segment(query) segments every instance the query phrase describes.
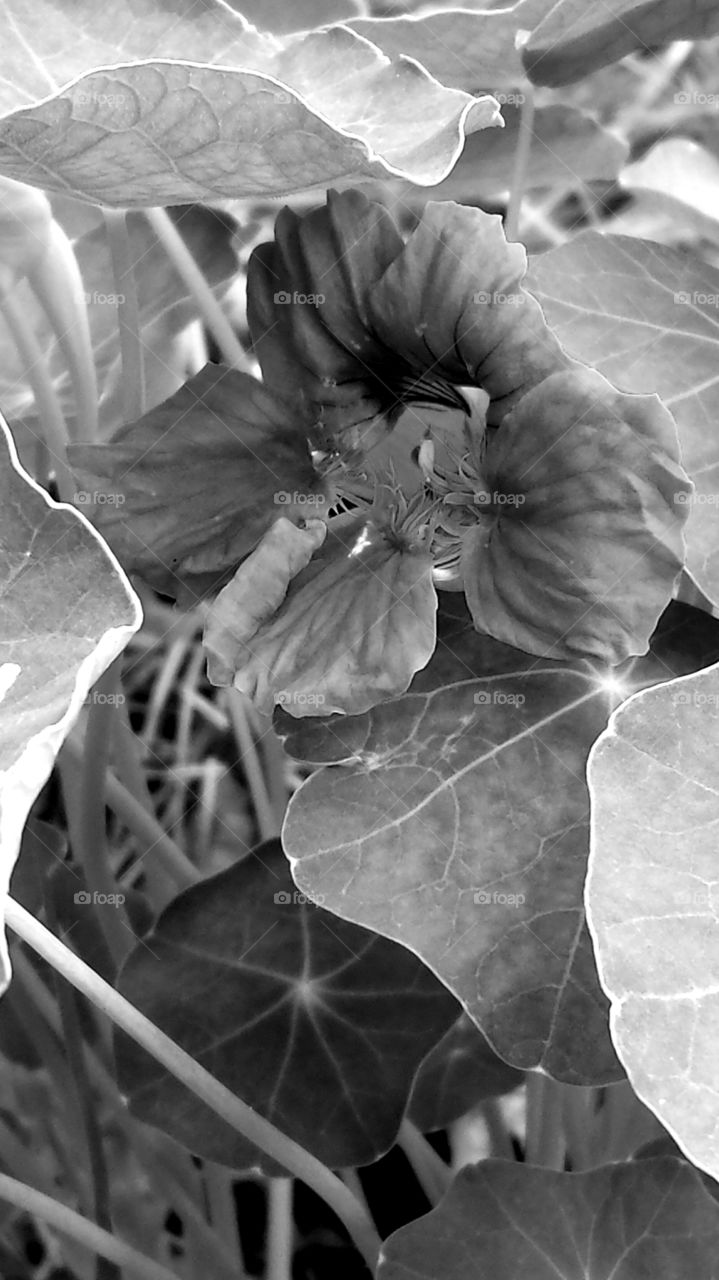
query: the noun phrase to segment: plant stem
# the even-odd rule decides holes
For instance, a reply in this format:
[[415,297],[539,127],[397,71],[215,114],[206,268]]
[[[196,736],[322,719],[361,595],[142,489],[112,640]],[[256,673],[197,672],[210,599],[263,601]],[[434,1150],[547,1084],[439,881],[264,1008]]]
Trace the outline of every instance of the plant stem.
[[257,1113],[219,1081],[65,946],[14,899],[8,895],[5,912],[7,924],[26,942],[113,1021],[224,1121],[314,1190],[334,1211],[343,1222],[358,1248],[372,1268],[376,1264],[381,1242],[362,1208],[338,1177],[318,1160]]
[[595,1162],[592,1157],[591,1146],[591,1138],[593,1126],[592,1108],[595,1094],[593,1089],[566,1085],[563,1100],[563,1124],[566,1137],[567,1149],[573,1172],[581,1172],[592,1167]]
[[231,720],[252,800],[261,839],[266,840],[278,835],[281,828],[282,815],[276,813],[271,800],[249,721],[246,696],[235,689],[231,688],[225,691],[226,704]]
[[[110,1192],[101,1134],[97,1119],[94,1100],[88,1075],[76,992],[55,975],[55,986],[62,1025],[65,1050],[85,1144],[92,1187],[92,1217],[99,1227],[112,1231]],[[105,1258],[99,1257],[96,1273],[97,1280],[119,1280],[119,1273],[115,1264]],[[48,921],[53,932],[59,932],[51,884],[47,884],[45,894],[45,908]]]
[[[71,844],[84,872],[87,888],[92,893],[94,903],[97,894],[107,898],[116,893],[117,888],[108,857],[106,831],[105,786],[111,736],[116,713],[116,700],[119,696],[120,659],[116,659],[98,680],[91,694],[76,796],[66,795]],[[128,952],[131,939],[121,917],[122,909],[96,902],[95,915],[113,960],[118,969]],[[63,781],[68,776],[63,771]]]
[[510,193],[505,221],[505,233],[508,241],[516,241],[519,237],[521,208],[524,195],[531,149],[535,111],[534,91],[528,84],[525,88],[520,110],[519,128]]
[[[106,776],[106,801],[137,839],[139,844],[145,847],[142,857],[153,854],[171,877],[179,890],[199,882],[200,874],[193,864],[160,824],[114,775],[109,770]],[[66,739],[63,750],[77,762],[82,760],[82,749],[72,734]]]
[[39,1218],[89,1251],[107,1259],[121,1267],[138,1280],[177,1280],[176,1275],[160,1264],[148,1258],[78,1213],[41,1192],[0,1172],[0,1199],[7,1201],[23,1211]]
[[144,371],[144,361],[137,285],[132,258],[132,251],[125,211],[103,210],[112,264],[117,302],[118,323],[122,370],[122,403],[125,423],[135,422],[143,413],[145,402]]
[[236,1280],[247,1280],[241,1252],[233,1185],[233,1175],[231,1171],[207,1160],[204,1165],[203,1173],[212,1226],[214,1233],[228,1255],[233,1257],[234,1261]]
[[[68,438],[64,417],[50,375],[45,354],[42,350],[22,308],[13,293],[0,291],[0,310],[26,368],[26,374],[34,394],[39,418],[48,452],[51,457],[59,494],[62,501],[72,502],[76,491],[75,479],[67,461],[66,450]],[[48,476],[40,476],[40,483],[47,483]]]
[[413,1123],[405,1119],[402,1123],[397,1141],[410,1164],[425,1194],[432,1205],[437,1204],[447,1190],[452,1180],[452,1172]]
[[293,1182],[291,1178],[269,1178],[267,1184],[268,1212],[266,1280],[292,1280],[293,1226],[292,1206],[293,1196]]
[[[69,369],[75,398],[76,424],[73,434],[75,439],[94,442],[98,435],[98,389],[87,309],[84,299],[84,284],[72,245],[61,225],[53,220],[51,226],[49,250],[29,276],[29,280],[51,322]],[[68,311],[72,312],[72,321],[68,324]]]
[[250,362],[229,321],[222,310],[211,288],[184,241],[164,208],[151,208],[144,211],[145,215],[196,303],[201,316],[217,344],[225,364],[232,368],[247,372],[250,368]]
[[531,1072],[527,1079],[527,1120],[525,1156],[526,1163],[557,1170],[563,1170],[565,1145],[561,1119],[562,1097],[562,1086],[548,1077],[537,1072]]

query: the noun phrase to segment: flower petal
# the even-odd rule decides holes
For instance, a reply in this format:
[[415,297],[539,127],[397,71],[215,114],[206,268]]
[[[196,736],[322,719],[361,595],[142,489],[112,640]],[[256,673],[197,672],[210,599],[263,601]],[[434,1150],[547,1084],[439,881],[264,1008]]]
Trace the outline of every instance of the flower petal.
[[386,265],[400,252],[404,243],[390,215],[383,205],[369,201],[360,191],[352,190],[343,193],[329,192],[326,206],[300,217],[287,207],[278,215],[274,241],[260,246],[251,256],[248,272],[248,321],[254,346],[266,383],[301,399],[313,419],[337,434],[355,423],[366,423],[390,409],[396,400],[388,351],[373,337],[367,315],[367,298]]
[[524,248],[506,242],[500,217],[448,202],[429,203],[406,244],[386,208],[353,190],[328,194],[327,205],[301,217],[285,209],[277,220],[275,241],[254,251],[248,275],[248,320],[264,376],[269,385],[300,394],[327,431],[341,433],[358,424],[370,424],[369,440],[379,419],[392,426],[400,405],[426,400],[447,404],[452,401],[451,385],[475,385],[484,388],[493,400],[487,420],[495,425],[524,392],[548,375],[571,364],[547,326],[539,304],[520,287],[527,263]]
[[323,483],[313,470],[303,418],[253,378],[221,366],[208,364],[173,396],[121,431],[108,445],[78,445],[70,448],[70,460],[88,490],[83,510],[90,515],[126,569],[137,572],[164,593],[177,597],[183,586],[197,594],[222,581],[281,514],[298,519],[327,507]]
[[314,552],[322,545],[327,533],[327,525],[319,519],[310,520],[305,528],[300,528],[284,517],[280,517],[264,536],[257,548],[237,570],[231,582],[221,590],[210,608],[202,642],[208,654],[208,679],[216,686],[231,686],[246,642],[254,636],[261,625],[273,616],[285,598],[290,582],[309,562]]
[[[331,520],[325,543],[293,581],[279,610],[271,617],[273,578],[285,586],[293,574],[297,534],[275,526],[217,599],[224,619],[238,617],[234,653],[234,686],[250,695],[262,711],[269,713],[278,701],[294,716],[359,713],[406,690],[415,672],[427,664],[435,647],[436,596],[431,577],[431,560],[428,554],[399,547],[371,522],[353,517]],[[254,635],[249,636],[258,581],[269,584],[261,593],[268,603],[261,611]]]
[[522,650],[554,658],[588,656],[613,665],[647,649],[650,635],[669,598],[683,562],[682,527],[690,485],[680,465],[674,421],[655,396],[622,395],[593,370],[576,370],[551,376],[522,399],[489,444],[485,460],[493,502],[464,540],[463,567],[466,595],[477,629]]

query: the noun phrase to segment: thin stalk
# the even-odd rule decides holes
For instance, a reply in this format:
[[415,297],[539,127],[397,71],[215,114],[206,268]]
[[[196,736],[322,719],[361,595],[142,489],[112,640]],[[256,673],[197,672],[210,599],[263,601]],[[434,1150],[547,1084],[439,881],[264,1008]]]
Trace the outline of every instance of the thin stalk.
[[491,1154],[495,1157],[512,1161],[516,1159],[515,1152],[510,1133],[507,1127],[500,1100],[496,1098],[487,1098],[480,1104],[479,1109],[486,1123],[489,1137]]
[[[45,354],[42,350],[21,306],[13,293],[0,291],[0,310],[25,366],[27,376],[33,391],[39,418],[48,452],[52,460],[52,466],[61,500],[67,502],[73,502],[77,487],[75,479],[67,461],[66,452],[68,437],[64,416],[50,375]],[[40,482],[46,482],[49,477],[41,475]]]
[[293,1230],[292,1204],[293,1200],[293,1182],[291,1178],[269,1178],[267,1187],[268,1203],[268,1222],[267,1241],[266,1280],[292,1280]]
[[160,1264],[147,1257],[68,1207],[39,1191],[0,1172],[0,1199],[7,1201],[22,1211],[38,1218],[92,1253],[100,1255],[122,1268],[138,1280],[177,1280],[176,1275]]
[[[71,844],[78,860],[82,865],[88,890],[96,901],[96,894],[108,899],[118,891],[109,859],[106,834],[106,809],[105,794],[110,745],[119,694],[120,659],[116,659],[98,680],[91,694],[84,739],[83,756],[78,779],[76,802],[67,805]],[[128,953],[130,938],[121,918],[122,908],[108,907],[98,902],[95,906],[95,914],[113,960],[118,969]],[[68,775],[63,771],[63,783]]]
[[518,137],[514,160],[512,179],[505,223],[505,233],[508,241],[515,241],[519,238],[520,218],[527,177],[533,132],[535,112],[535,99],[532,87],[526,84],[521,105]]
[[[130,725],[124,704],[120,704],[114,724],[113,753],[115,766],[120,782],[138,802],[150,817],[154,818],[152,803],[140,757],[141,746]],[[147,886],[153,905],[161,908],[175,895],[177,884],[159,859],[150,858],[144,870]]]
[[593,1125],[592,1109],[594,1100],[594,1090],[590,1088],[566,1086],[564,1093],[562,1115],[568,1154],[573,1172],[581,1172],[592,1167],[595,1162],[592,1157],[591,1140]]
[[251,795],[261,839],[266,840],[278,835],[281,827],[282,816],[275,812],[269,793],[262,766],[249,722],[245,696],[232,688],[226,691],[226,704],[231,720],[244,771]]
[[[51,225],[49,250],[29,276],[30,284],[41,302],[54,330],[69,369],[75,399],[76,423],[74,439],[96,442],[98,434],[98,388],[87,309],[84,298],[84,284],[72,245],[61,225],[54,220]],[[72,312],[72,321],[68,324],[68,310]]]
[[[199,881],[201,875],[186,855],[160,824],[109,770],[106,777],[106,802],[144,848],[143,858],[151,852],[171,877],[179,890]],[[82,759],[82,749],[71,734],[62,749],[76,761]]]
[[[92,1188],[92,1217],[96,1224],[108,1231],[112,1230],[110,1189],[100,1129],[97,1120],[94,1100],[86,1065],[84,1044],[80,1022],[77,993],[59,978],[55,972],[55,986],[63,1032],[63,1040],[87,1154],[87,1160]],[[119,1280],[119,1273],[115,1264],[100,1256],[96,1272],[97,1280]],[[54,933],[58,932],[58,923],[51,888],[47,888],[45,895],[45,907],[49,925]]]
[[562,1087],[548,1077],[533,1071],[528,1075],[526,1090],[527,1106],[525,1163],[557,1170],[564,1169],[565,1144],[562,1123]]
[[143,413],[145,404],[144,359],[137,285],[132,258],[132,251],[125,211],[103,210],[113,270],[115,287],[122,371],[122,404],[125,423],[135,422]]
[[8,895],[5,910],[6,922],[18,935],[123,1030],[224,1121],[314,1190],[337,1214],[370,1266],[375,1266],[381,1242],[361,1207],[338,1177],[318,1160],[244,1103],[74,954],[16,901]]
[[170,217],[164,208],[150,208],[143,212],[197,305],[201,317],[216,342],[225,364],[232,368],[246,372],[250,370],[250,361],[216,298],[212,289]]
[[412,1122],[403,1120],[397,1142],[410,1164],[421,1187],[432,1205],[437,1204],[449,1187],[452,1180],[452,1171],[438,1155],[424,1136]]
[[209,1161],[205,1163],[203,1173],[212,1226],[226,1253],[234,1258],[236,1280],[247,1280],[241,1250],[233,1185],[233,1174],[227,1169]]

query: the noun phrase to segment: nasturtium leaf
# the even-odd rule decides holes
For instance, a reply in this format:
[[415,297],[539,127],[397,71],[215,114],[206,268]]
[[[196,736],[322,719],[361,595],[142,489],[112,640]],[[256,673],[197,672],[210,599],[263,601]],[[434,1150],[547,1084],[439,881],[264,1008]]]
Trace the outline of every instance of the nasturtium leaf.
[[522,0],[514,5],[488,10],[469,4],[464,8],[458,0],[456,7],[439,11],[432,5],[422,6],[414,14],[387,18],[353,18],[346,24],[391,56],[405,55],[415,59],[444,84],[466,89],[516,87],[527,79],[517,41],[518,32],[532,30],[552,7],[552,0]]
[[620,176],[621,185],[632,193],[647,193],[653,202],[665,203],[669,211],[686,226],[694,227],[699,235],[716,241],[719,237],[719,158],[706,148],[685,137],[661,138],[648,152],[624,168]]
[[[0,894],[6,894],[29,809],[50,774],[56,754],[77,717],[92,686],[123,649],[142,621],[139,601],[106,546],[83,517],[67,505],[54,502],[21,468],[9,430],[0,418],[0,806]],[[0,947],[0,986],[6,987],[9,977],[7,950],[3,937]]]
[[719,823],[719,788],[716,765],[719,748],[719,665],[677,681],[638,693],[614,713],[608,729],[592,750],[588,774],[592,797],[592,843],[586,889],[587,907],[601,981],[612,1002],[612,1037],[636,1093],[653,1111],[693,1162],[713,1176],[719,1177],[719,1102],[717,1098],[716,1044],[719,1031],[719,870],[716,834]]
[[291,798],[282,838],[298,887],[333,911],[399,941],[422,958],[452,990],[501,1057],[518,1069],[537,1067],[572,1083],[610,1081],[619,1075],[607,1028],[607,1010],[597,982],[581,904],[586,854],[587,797],[583,770],[588,750],[605,722],[601,693],[589,674],[539,669],[527,672],[456,684],[377,706],[361,718],[364,734],[341,766],[322,767]]
[[333,22],[356,18],[363,8],[362,0],[292,0],[291,4],[284,0],[229,0],[231,7],[239,11],[249,21],[265,31],[275,34],[309,30]]
[[[394,1143],[418,1065],[457,1018],[457,1002],[414,956],[365,929],[345,923],[296,892],[278,841],[264,843],[242,862],[179,895],[123,966],[118,985],[123,994],[248,1104],[331,1167],[371,1163]],[[160,1128],[198,1154],[233,1167],[270,1166],[266,1158],[210,1112],[131,1041],[120,1035],[117,1043],[120,1084],[136,1115]]]
[[584,1173],[567,1173],[491,1159],[462,1169],[439,1205],[430,1213],[395,1232],[383,1245],[377,1280],[467,1280],[471,1276],[503,1280],[637,1280],[716,1280],[719,1243],[719,1208],[705,1190],[696,1171],[676,1159],[659,1159],[603,1166]]
[[444,1128],[483,1100],[509,1092],[522,1084],[524,1076],[497,1057],[482,1034],[464,1013],[424,1060],[414,1082],[407,1115],[424,1133]]
[[[628,143],[585,112],[564,104],[555,104],[536,109],[532,125],[532,142],[527,168],[526,189],[549,187],[556,191],[577,185],[577,180],[615,180],[627,156]],[[521,113],[520,107],[512,103],[522,95],[503,95],[502,104],[504,129],[487,131],[468,136],[462,155],[449,176],[432,189],[432,200],[451,200],[470,205],[511,189]],[[406,184],[397,185],[405,203],[425,203],[427,198],[426,190]]]
[[557,86],[568,84],[635,51],[643,51],[671,41],[707,38],[719,32],[719,11],[712,0],[695,0],[688,4],[680,0],[603,0],[598,4],[587,4],[585,0],[558,0],[532,33],[523,55],[526,69],[532,80],[539,84]]
[[223,365],[208,364],[171,397],[122,430],[106,445],[74,445],[69,450],[69,459],[81,481],[87,510],[127,570],[138,572],[160,590],[175,597],[183,590],[197,596],[226,577],[281,515],[297,520],[324,502],[324,484],[312,467],[306,431],[296,410],[255,379]]
[[443,86],[412,60],[389,57],[345,26],[279,38],[259,32],[221,0],[118,0],[111,10],[101,10],[90,0],[75,0],[71,15],[62,0],[6,0],[6,32],[0,63],[0,127],[0,173],[95,203],[133,207],[259,195],[277,195],[341,180],[396,175],[428,186],[444,178],[460,154],[465,133],[501,122],[496,101]]
[[532,259],[525,283],[541,304],[548,321],[569,355],[594,366],[618,387],[631,392],[657,392],[676,420],[684,466],[697,490],[688,498],[677,490],[677,502],[689,502],[689,518],[685,528],[687,564],[703,591],[719,602],[719,407],[719,271],[702,260],[653,242],[621,236],[604,236],[591,231],[582,233],[567,244]]

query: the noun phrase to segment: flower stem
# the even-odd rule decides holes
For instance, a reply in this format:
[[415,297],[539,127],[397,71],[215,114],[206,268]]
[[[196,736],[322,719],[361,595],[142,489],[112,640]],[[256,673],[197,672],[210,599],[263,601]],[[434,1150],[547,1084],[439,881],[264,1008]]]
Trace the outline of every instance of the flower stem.
[[229,367],[246,372],[250,370],[250,362],[229,321],[222,310],[212,289],[177,229],[164,208],[151,208],[144,211],[153,230],[162,244],[197,305],[200,315],[216,342],[224,361]]
[[143,345],[141,335],[140,314],[136,280],[130,240],[125,211],[103,210],[114,276],[122,368],[122,403],[125,423],[135,422],[143,413],[145,402]]
[[452,1180],[452,1172],[417,1127],[411,1121],[403,1120],[397,1141],[410,1164],[421,1187],[432,1205],[437,1204],[447,1190]]
[[342,1221],[369,1265],[373,1267],[378,1259],[380,1240],[362,1208],[341,1180],[316,1158],[282,1133],[235,1095],[64,945],[14,899],[8,895],[5,912],[7,925],[167,1070],[226,1123],[308,1185],[329,1205]]
[[292,1178],[273,1178],[268,1179],[267,1191],[268,1195],[268,1218],[266,1280],[292,1280],[292,1270],[293,1219],[292,1215],[293,1183]]
[[[49,371],[45,354],[42,350],[22,308],[13,293],[0,291],[0,313],[4,318],[26,369],[26,374],[33,391],[46,446],[51,458],[59,494],[62,501],[72,502],[76,488],[75,479],[67,461],[66,451],[68,438],[65,421]],[[39,483],[46,484],[48,476],[39,476]]]
[[531,149],[535,111],[534,91],[531,86],[526,85],[520,109],[519,130],[509,199],[505,221],[505,233],[508,241],[516,241],[519,237],[521,208],[524,195]]

